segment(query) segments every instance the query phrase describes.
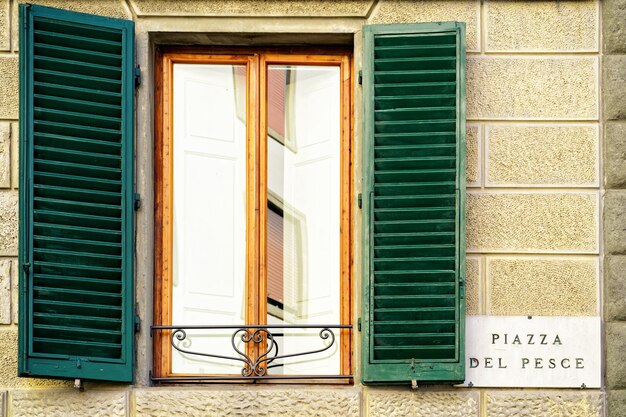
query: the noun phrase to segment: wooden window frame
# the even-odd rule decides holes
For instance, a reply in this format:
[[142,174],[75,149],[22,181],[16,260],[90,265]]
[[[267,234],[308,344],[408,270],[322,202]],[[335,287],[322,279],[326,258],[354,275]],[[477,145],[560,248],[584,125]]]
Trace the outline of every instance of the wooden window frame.
[[[353,321],[352,251],[353,149],[353,64],[350,50],[338,48],[317,49],[271,48],[210,48],[161,47],[155,53],[155,135],[154,142],[155,240],[154,325],[185,325],[172,322],[173,153],[173,65],[177,63],[246,65],[246,246],[246,324],[266,324],[267,290],[266,282],[267,190],[267,140],[268,131],[266,113],[267,91],[267,66],[272,64],[293,65],[315,65],[336,66],[340,68],[341,131],[340,140],[340,324],[352,325]],[[172,372],[172,359],[171,330],[161,330],[153,333],[153,376],[161,378],[199,376]],[[340,329],[340,375],[353,375],[353,329]],[[260,345],[247,346],[247,354],[254,358],[258,357]],[[343,382],[335,380],[315,380],[313,375],[310,380],[297,379],[298,383],[315,382]],[[296,380],[261,380],[256,382],[292,382]],[[252,379],[238,382],[254,382]]]

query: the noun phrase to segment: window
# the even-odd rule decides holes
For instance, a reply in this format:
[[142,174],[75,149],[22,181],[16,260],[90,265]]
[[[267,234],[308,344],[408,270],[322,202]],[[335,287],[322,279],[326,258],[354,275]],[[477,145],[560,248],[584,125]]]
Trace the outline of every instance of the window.
[[[157,274],[155,304],[155,325],[169,327],[155,330],[155,378],[189,378],[282,377],[317,375],[325,377],[351,374],[350,202],[351,198],[351,66],[349,54],[313,54],[254,51],[230,51],[166,50],[158,59],[162,76],[157,94],[156,181]],[[259,341],[245,339],[257,332]]]
[[[360,377],[364,383],[462,382],[464,370],[465,200],[465,43],[463,23],[364,26],[363,52],[363,116],[362,155],[352,154],[351,51],[204,50],[194,49],[160,50],[155,64],[155,217],[154,380],[249,379],[298,379],[350,377],[352,373],[352,316],[358,316],[361,334]],[[132,271],[152,259],[134,259],[134,222],[133,149],[134,29],[133,22],[20,4],[20,90],[19,375],[133,382],[134,344],[135,335],[134,286],[150,286]],[[353,312],[351,263],[361,263],[362,310]],[[353,214],[362,214],[361,253],[351,251]],[[352,178],[352,158],[362,158],[362,195],[352,196],[360,178]],[[149,223],[152,206],[139,212]]]

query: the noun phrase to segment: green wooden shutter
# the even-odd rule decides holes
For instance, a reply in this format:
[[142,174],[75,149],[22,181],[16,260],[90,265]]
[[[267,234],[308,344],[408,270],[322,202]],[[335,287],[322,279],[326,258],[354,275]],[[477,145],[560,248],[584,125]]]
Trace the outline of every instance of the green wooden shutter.
[[366,26],[364,30],[363,91],[365,110],[363,186],[363,251],[362,380],[367,383],[442,382],[459,382],[464,380],[465,175],[465,27],[463,23],[429,23],[419,24]]
[[20,36],[20,237],[19,375],[76,378],[133,382],[133,310],[133,166],[134,22],[23,4],[19,8]]

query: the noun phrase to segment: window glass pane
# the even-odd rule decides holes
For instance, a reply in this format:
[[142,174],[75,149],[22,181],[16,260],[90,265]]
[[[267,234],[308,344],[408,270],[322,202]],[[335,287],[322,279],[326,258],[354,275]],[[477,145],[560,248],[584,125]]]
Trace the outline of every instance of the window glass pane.
[[[245,66],[174,64],[173,141],[173,301],[172,322],[176,325],[244,324],[245,317],[246,215],[245,211],[246,183],[246,73]],[[190,351],[230,356],[236,356],[231,345],[232,330],[216,331],[188,331],[186,340],[176,342],[181,348]],[[172,357],[172,372],[177,373],[241,373],[242,362],[205,359],[200,356],[182,354],[173,348]]]
[[[267,324],[339,324],[340,319],[340,67],[269,65],[268,70],[268,139],[268,146],[267,245]],[[270,374],[339,374],[339,331],[333,330],[336,340],[331,348],[321,353],[275,361],[270,364]],[[332,337],[322,339],[318,330],[286,330],[277,339],[280,356],[321,349],[332,341]]]

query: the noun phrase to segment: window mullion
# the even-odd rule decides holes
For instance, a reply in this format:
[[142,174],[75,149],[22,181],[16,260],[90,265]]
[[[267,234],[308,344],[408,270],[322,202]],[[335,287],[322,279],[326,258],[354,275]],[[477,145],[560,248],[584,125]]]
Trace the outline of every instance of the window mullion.
[[[247,272],[247,303],[246,322],[253,325],[262,324],[261,301],[262,287],[263,249],[261,237],[263,214],[261,210],[263,176],[263,167],[260,136],[261,114],[260,98],[262,93],[262,76],[261,57],[258,53],[249,58],[247,75],[248,79],[247,106],[248,116],[247,136],[248,158],[247,177],[248,181],[247,192],[248,221],[247,228],[248,259]],[[259,357],[261,345],[249,342],[246,346],[249,357],[254,361]]]

